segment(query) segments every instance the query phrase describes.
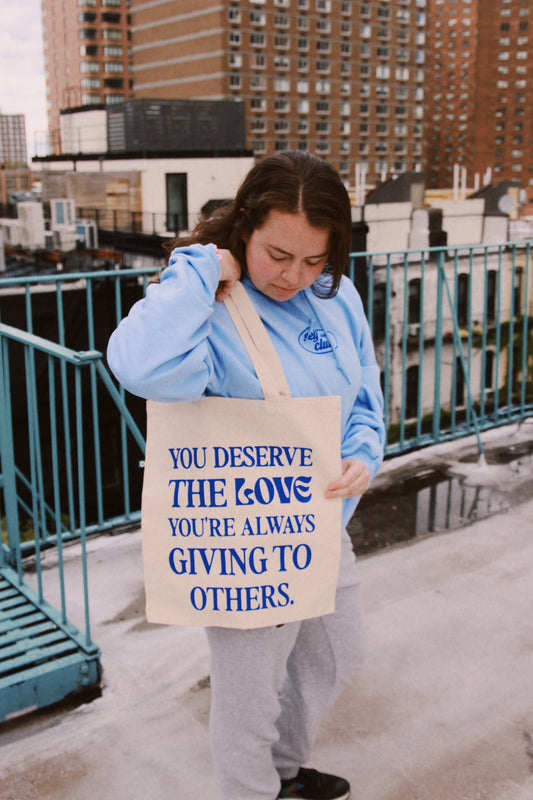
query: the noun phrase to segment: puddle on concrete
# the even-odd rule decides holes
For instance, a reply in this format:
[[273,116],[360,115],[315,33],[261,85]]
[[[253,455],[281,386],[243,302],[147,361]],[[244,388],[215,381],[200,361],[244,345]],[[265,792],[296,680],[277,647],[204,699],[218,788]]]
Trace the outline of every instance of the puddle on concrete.
[[485,454],[486,466],[480,465],[478,452],[453,465],[441,464],[420,467],[413,471],[405,471],[382,488],[372,489],[363,497],[348,527],[355,552],[362,555],[435,533],[456,530],[466,525],[506,510],[510,507],[533,497],[533,442],[526,442],[511,447],[495,449]]

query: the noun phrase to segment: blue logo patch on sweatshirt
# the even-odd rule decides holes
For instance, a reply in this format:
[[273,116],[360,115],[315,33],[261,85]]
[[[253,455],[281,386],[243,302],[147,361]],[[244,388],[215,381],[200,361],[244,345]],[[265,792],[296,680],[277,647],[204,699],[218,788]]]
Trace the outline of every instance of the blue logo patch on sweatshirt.
[[335,335],[329,330],[326,335],[324,330],[320,328],[312,328],[309,326],[303,330],[298,339],[299,343],[306,351],[317,354],[329,353],[336,349],[338,345]]

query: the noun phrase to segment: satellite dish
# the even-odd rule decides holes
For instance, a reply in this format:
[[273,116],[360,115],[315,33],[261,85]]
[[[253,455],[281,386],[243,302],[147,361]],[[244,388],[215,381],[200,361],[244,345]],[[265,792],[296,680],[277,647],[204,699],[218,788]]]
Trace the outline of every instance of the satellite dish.
[[515,205],[515,201],[510,194],[506,193],[507,194],[502,195],[498,201],[498,208],[501,212],[505,214],[509,214],[513,209]]

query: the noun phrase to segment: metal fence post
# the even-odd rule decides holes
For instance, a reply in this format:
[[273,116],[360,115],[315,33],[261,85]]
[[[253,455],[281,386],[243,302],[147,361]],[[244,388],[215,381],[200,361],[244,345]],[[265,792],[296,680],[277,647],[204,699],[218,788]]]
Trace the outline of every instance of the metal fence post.
[[7,563],[20,565],[20,545],[19,522],[17,503],[16,476],[12,430],[12,412],[9,385],[8,342],[0,334],[0,464],[2,472],[0,474],[0,486],[3,490],[3,495],[7,532],[7,554],[5,546],[0,546],[0,564],[4,565]]

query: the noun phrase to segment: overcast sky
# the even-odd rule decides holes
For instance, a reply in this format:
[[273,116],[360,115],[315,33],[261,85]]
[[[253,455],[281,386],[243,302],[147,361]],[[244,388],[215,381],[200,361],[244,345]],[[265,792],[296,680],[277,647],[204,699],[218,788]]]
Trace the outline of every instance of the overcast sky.
[[47,129],[43,50],[41,24],[41,7],[40,0],[0,0],[0,111],[5,114],[16,114],[21,113],[25,115],[28,146],[28,158],[35,153],[35,134]]

